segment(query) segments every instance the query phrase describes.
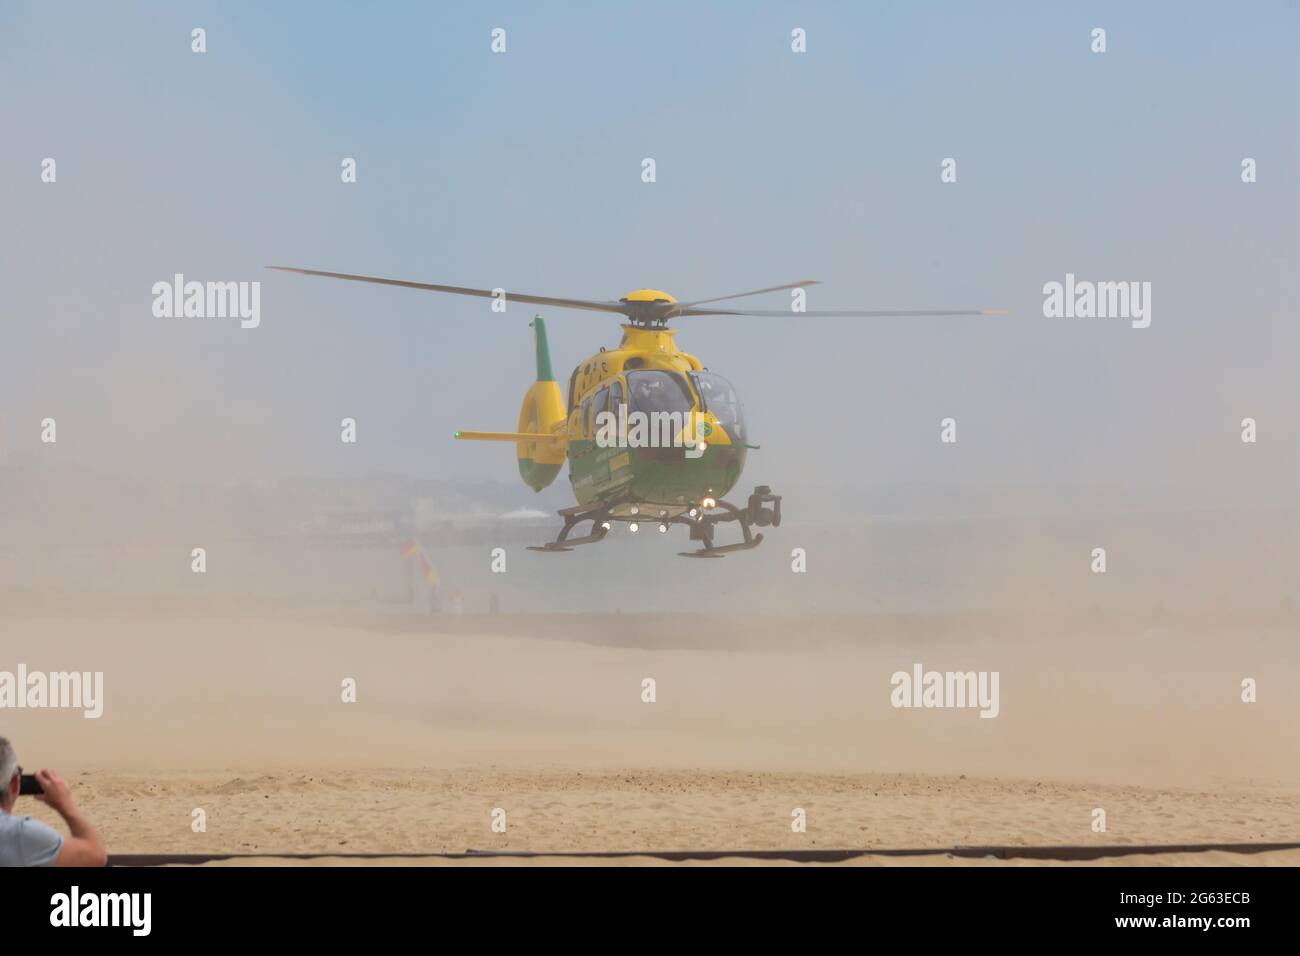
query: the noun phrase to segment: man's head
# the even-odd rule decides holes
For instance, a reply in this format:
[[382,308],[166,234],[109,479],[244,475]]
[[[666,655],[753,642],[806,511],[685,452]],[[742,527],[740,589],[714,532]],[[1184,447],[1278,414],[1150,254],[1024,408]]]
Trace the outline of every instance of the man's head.
[[16,753],[7,739],[0,737],[0,812],[10,813],[19,795],[20,779]]

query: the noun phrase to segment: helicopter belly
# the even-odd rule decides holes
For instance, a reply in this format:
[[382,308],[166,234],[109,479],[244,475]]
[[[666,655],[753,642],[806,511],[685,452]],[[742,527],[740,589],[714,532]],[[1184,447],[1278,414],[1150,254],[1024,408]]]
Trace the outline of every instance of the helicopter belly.
[[742,445],[714,445],[697,458],[687,458],[681,448],[632,448],[591,450],[574,446],[588,443],[570,442],[570,479],[577,502],[584,505],[604,501],[653,506],[677,514],[697,504],[706,497],[721,498],[735,486],[743,470],[746,452]]

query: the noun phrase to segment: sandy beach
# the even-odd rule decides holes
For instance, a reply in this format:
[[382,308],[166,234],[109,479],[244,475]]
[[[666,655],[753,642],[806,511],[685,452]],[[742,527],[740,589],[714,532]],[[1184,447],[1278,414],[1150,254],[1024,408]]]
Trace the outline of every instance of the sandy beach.
[[[572,621],[517,618],[418,621],[322,611],[131,605],[26,606],[13,601],[4,617],[5,655],[36,669],[104,670],[104,714],[93,721],[73,711],[13,710],[0,715],[26,767],[52,766],[66,775],[114,854],[241,854],[272,864],[277,854],[647,851],[1227,844],[1300,842],[1300,704],[1273,689],[1297,677],[1272,663],[1291,636],[1288,626],[1147,628],[1122,634],[1042,619],[948,627],[932,621],[808,620],[802,628],[766,623],[585,615],[586,635],[575,641]],[[913,664],[1001,671],[1002,702],[996,720],[972,711],[910,710],[890,706],[890,674]],[[1218,853],[1121,858],[1115,862],[1295,864],[1295,851],[1241,857]],[[982,862],[934,857],[857,859],[882,865]],[[1245,675],[1261,680],[1260,702],[1242,704],[1238,685]],[[26,800],[20,810],[47,819],[46,810]],[[356,702],[343,701],[344,682],[355,681]],[[654,679],[655,701],[643,700],[645,679]],[[1097,808],[1105,811],[1105,832],[1092,828]],[[802,809],[807,830],[791,829]]]
[[[1295,790],[1268,787],[1195,789],[1087,785],[905,774],[844,775],[676,770],[406,770],[305,772],[288,770],[255,774],[87,772],[75,781],[87,812],[99,822],[114,854],[235,854],[271,856],[286,853],[462,853],[466,851],[591,852],[912,848],[931,847],[1300,842]],[[1106,806],[1111,822],[1105,835],[1086,830],[1093,806]],[[791,832],[791,812],[798,807],[807,811],[807,833]],[[191,832],[192,809],[207,811],[207,833]],[[493,832],[493,810],[505,810],[507,832]]]

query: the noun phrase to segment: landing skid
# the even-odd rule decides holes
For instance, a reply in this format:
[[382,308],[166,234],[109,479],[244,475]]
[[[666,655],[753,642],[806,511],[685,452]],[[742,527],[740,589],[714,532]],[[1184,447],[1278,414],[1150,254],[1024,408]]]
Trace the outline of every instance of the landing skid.
[[[715,513],[702,512],[695,520],[683,515],[690,528],[690,540],[702,542],[703,547],[694,551],[678,552],[679,556],[694,558],[720,558],[729,553],[756,548],[763,540],[763,534],[753,534],[751,527],[755,517],[749,508],[743,510],[724,500],[716,501]],[[716,524],[733,521],[740,525],[743,538],[740,542],[721,546],[712,544]]]
[[708,546],[691,552],[678,552],[678,555],[691,558],[720,558],[729,553],[753,549],[763,542],[763,535],[759,533],[742,542],[719,546]]
[[[577,546],[596,543],[604,539],[608,533],[608,529],[605,525],[609,520],[609,505],[604,505],[595,509],[584,509],[580,505],[564,509],[557,513],[564,519],[564,524],[556,540],[540,546],[528,546],[528,550],[543,552],[570,552]],[[593,521],[591,531],[588,535],[576,538],[567,537],[576,526],[587,520]]]
[[[675,516],[653,517],[653,505],[649,506],[645,515],[631,514],[613,515],[614,509],[629,502],[606,502],[595,508],[571,507],[558,512],[565,523],[555,541],[528,549],[539,552],[569,552],[578,546],[597,543],[606,537],[613,522],[659,524],[684,524],[690,529],[690,540],[702,542],[702,547],[694,551],[678,552],[680,556],[695,558],[720,558],[730,553],[756,548],[763,542],[763,534],[752,531],[754,526],[779,526],[781,521],[781,497],[773,494],[768,486],[757,486],[743,509],[725,501],[717,501],[707,510],[701,506]],[[724,545],[713,545],[714,529],[719,524],[734,521],[740,525],[742,541]],[[569,538],[575,527],[586,521],[592,521],[590,534],[579,537]]]

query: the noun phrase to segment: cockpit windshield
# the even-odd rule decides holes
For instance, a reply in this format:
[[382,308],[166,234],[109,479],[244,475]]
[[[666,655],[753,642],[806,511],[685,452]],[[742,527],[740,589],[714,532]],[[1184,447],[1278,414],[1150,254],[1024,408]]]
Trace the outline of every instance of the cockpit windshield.
[[657,412],[677,413],[685,416],[692,410],[695,401],[685,380],[681,375],[659,370],[639,370],[626,373],[630,410],[651,414]]
[[734,442],[743,443],[746,439],[742,406],[734,389],[724,378],[712,372],[702,371],[691,373],[691,377],[702,401],[704,410],[713,414]]

